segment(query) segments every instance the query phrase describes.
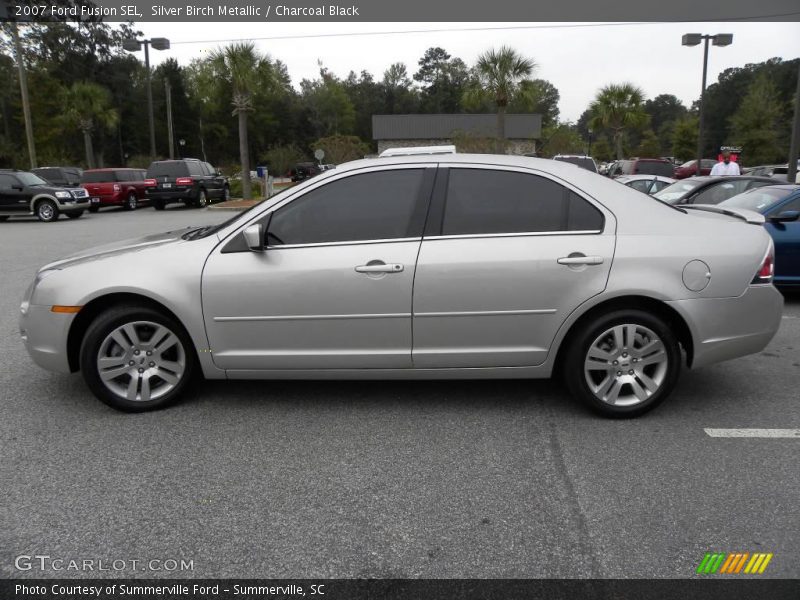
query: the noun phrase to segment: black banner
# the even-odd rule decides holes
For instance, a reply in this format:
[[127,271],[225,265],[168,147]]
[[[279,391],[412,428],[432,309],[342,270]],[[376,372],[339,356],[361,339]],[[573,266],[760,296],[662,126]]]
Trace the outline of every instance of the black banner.
[[647,580],[471,580],[457,579],[407,580],[342,580],[308,579],[286,580],[230,579],[214,580],[100,579],[33,579],[0,580],[0,599],[5,600],[110,600],[114,599],[151,600],[293,600],[301,598],[324,600],[495,600],[529,599],[646,600],[749,600],[753,599],[778,600],[800,599],[800,580],[732,578],[669,579]]

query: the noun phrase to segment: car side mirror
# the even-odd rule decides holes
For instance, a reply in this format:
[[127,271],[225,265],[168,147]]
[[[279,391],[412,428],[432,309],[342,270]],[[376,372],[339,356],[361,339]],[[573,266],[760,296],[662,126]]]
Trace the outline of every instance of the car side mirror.
[[770,216],[769,219],[770,221],[775,223],[792,222],[797,221],[800,217],[800,211],[784,211],[776,215]]
[[255,224],[247,227],[243,232],[244,239],[249,249],[255,252],[264,252],[264,241],[263,228],[262,224]]
[[16,185],[12,186],[12,189],[16,191],[23,191],[24,189],[24,187],[20,185]]

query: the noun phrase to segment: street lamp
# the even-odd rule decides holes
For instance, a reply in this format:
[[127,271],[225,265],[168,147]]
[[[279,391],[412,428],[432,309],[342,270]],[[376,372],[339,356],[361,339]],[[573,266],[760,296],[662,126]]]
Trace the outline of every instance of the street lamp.
[[150,138],[150,157],[153,161],[156,155],[153,105],[149,56],[149,45],[158,50],[166,50],[170,48],[170,41],[166,38],[143,39],[145,40],[129,39],[123,40],[122,45],[123,49],[129,52],[138,52],[144,45],[146,72],[147,70],[146,82],[148,105],[148,111]]
[[695,33],[691,33],[682,35],[682,45],[687,46],[694,46],[699,45],[701,41],[704,41],[704,53],[701,94],[699,103],[698,144],[696,170],[696,175],[700,176],[701,172],[703,150],[703,139],[704,113],[703,109],[704,101],[704,94],[706,85],[708,54],[708,43],[710,39],[715,46],[729,46],[732,42],[733,34],[722,34],[710,35]]
[[590,127],[588,130],[588,147],[587,156],[591,156],[592,135],[594,133]]

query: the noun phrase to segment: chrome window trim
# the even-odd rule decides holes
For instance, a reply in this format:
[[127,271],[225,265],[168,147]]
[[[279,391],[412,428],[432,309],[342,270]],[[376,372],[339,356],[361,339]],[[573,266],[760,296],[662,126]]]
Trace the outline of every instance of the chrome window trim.
[[596,235],[603,234],[603,230],[566,230],[562,231],[534,232],[499,233],[483,234],[460,234],[436,236],[429,236],[424,238],[424,241],[437,240],[460,239],[498,238],[519,237],[532,237],[562,235]]
[[423,239],[420,237],[412,238],[393,238],[385,239],[363,240],[312,243],[302,244],[268,245],[266,250],[277,250],[285,249],[308,248],[344,246],[392,243],[413,242],[419,242]]

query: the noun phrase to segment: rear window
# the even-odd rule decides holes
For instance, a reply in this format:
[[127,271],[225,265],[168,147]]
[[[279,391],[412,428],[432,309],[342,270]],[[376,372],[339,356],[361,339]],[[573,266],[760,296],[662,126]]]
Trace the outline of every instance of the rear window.
[[187,164],[181,161],[166,161],[162,162],[155,162],[151,164],[147,171],[147,177],[150,178],[169,177],[173,178],[187,176],[189,175]]
[[667,162],[655,161],[636,161],[636,174],[657,175],[672,177],[674,170],[671,164]]
[[93,183],[114,182],[118,180],[115,175],[115,172],[111,171],[97,171],[93,172],[84,172],[81,178],[81,183]]

